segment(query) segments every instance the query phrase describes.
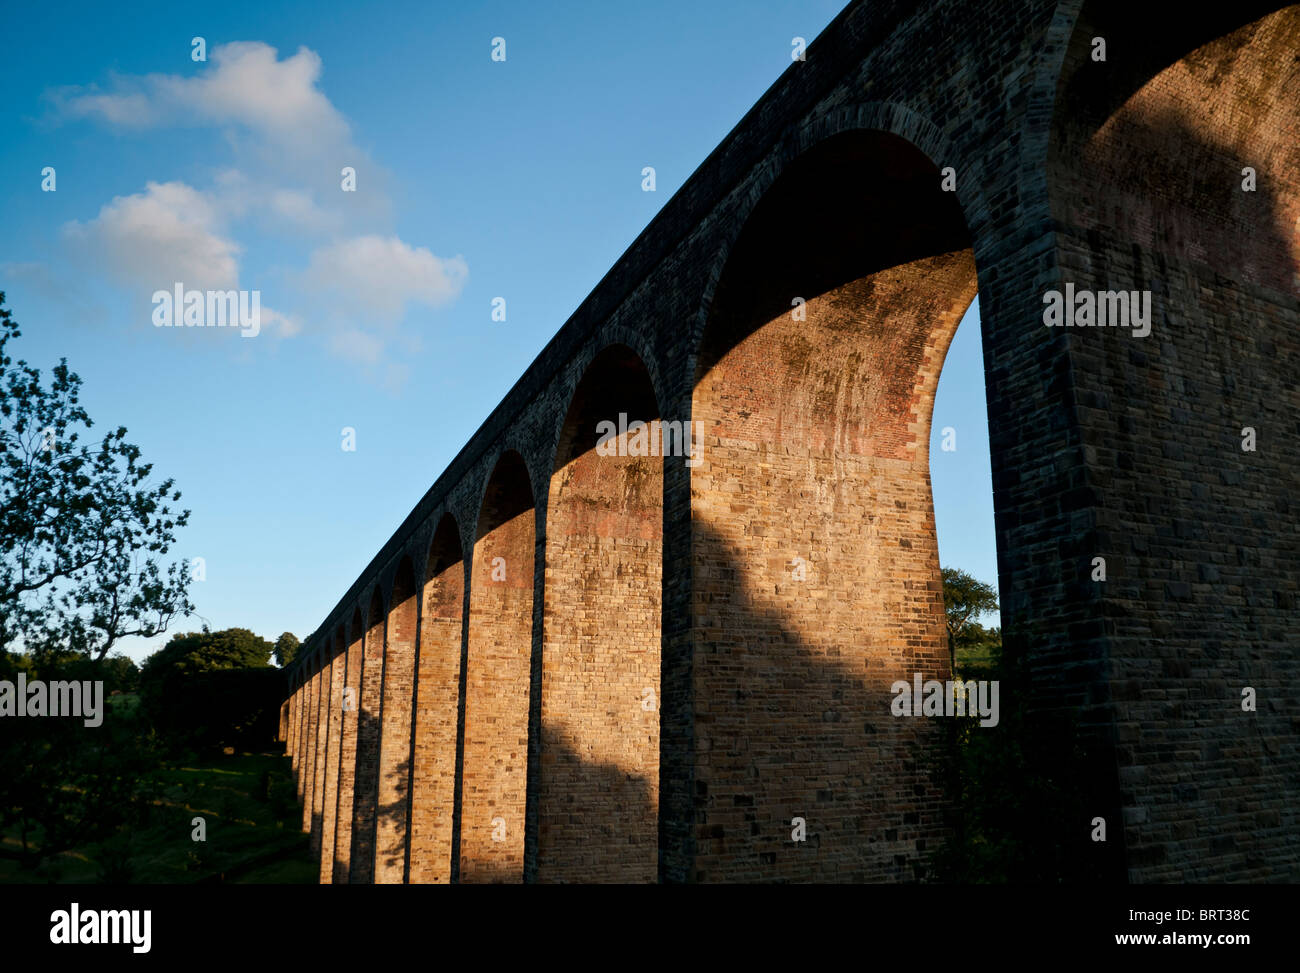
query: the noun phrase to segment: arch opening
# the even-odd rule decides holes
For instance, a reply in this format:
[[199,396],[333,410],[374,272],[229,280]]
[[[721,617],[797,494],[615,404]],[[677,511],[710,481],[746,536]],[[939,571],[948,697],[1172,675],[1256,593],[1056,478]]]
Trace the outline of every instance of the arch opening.
[[742,229],[719,280],[697,360],[692,417],[704,423],[703,463],[691,473],[695,743],[695,872],[696,881],[879,881],[921,878],[928,853],[945,832],[943,781],[935,775],[945,740],[941,720],[896,717],[890,712],[895,682],[950,678],[929,468],[929,430],[935,390],[949,343],[978,286],[971,240],[955,193],[943,191],[940,168],[909,142],[889,133],[859,130],[832,136],[793,161],[765,194]]
[[[597,354],[578,384],[561,431],[547,505],[544,632],[541,703],[541,769],[538,780],[538,881],[647,882],[657,877],[659,728],[663,523],[663,462],[658,405],[647,369],[632,350],[618,344]],[[652,456],[645,434],[656,437]]]
[[444,514],[432,539],[425,575],[418,652],[411,812],[410,883],[446,883],[452,880],[455,812],[457,793],[462,660],[465,641],[464,616],[465,569],[459,527],[450,514]]
[[360,701],[364,658],[364,624],[360,610],[356,608],[347,633],[345,675],[341,698],[340,741],[333,869],[333,883],[346,884],[350,882],[352,855],[352,840],[355,803]]
[[320,865],[319,881],[324,885],[332,882],[334,869],[342,715],[343,688],[346,671],[346,644],[343,632],[340,628],[327,643],[329,654],[330,689],[326,709],[328,715],[326,754],[324,770]]
[[461,882],[520,882],[523,878],[533,620],[535,517],[532,487],[525,462],[517,452],[507,451],[498,461],[489,480],[478,519],[471,565],[469,628],[467,649],[459,848]]
[[316,662],[315,654],[311,653],[305,661],[303,732],[299,787],[299,796],[302,803],[302,832],[311,834],[312,828],[313,792],[315,776],[316,737],[318,726],[319,700],[319,672]]
[[316,651],[317,667],[316,737],[311,806],[312,810],[310,846],[313,854],[319,856],[323,848],[324,797],[325,770],[328,756],[330,705],[332,674],[329,653],[329,641],[326,637]]
[[363,656],[357,718],[357,739],[349,879],[350,884],[372,884],[375,876],[376,836],[379,791],[379,755],[382,723],[384,646],[386,618],[381,590],[376,586],[370,602],[362,648]]
[[406,871],[411,770],[410,754],[418,607],[413,564],[408,556],[401,559],[395,576],[387,620],[384,649],[382,719],[379,768],[375,876],[376,884],[402,884],[406,879]]

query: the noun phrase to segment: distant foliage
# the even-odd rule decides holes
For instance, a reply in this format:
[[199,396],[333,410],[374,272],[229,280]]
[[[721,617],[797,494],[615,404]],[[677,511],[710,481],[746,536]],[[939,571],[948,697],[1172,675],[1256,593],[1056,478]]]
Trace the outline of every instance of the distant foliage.
[[234,628],[221,631],[178,634],[163,648],[146,659],[140,675],[141,705],[160,738],[173,750],[201,750],[229,746],[243,749],[264,747],[275,735],[284,683],[283,673],[269,665],[273,644],[246,629]]
[[144,662],[141,673],[142,687],[155,682],[165,674],[174,673],[185,675],[227,669],[268,667],[273,649],[272,644],[249,630],[241,628],[232,628],[215,632],[176,633],[164,647],[151,655]]

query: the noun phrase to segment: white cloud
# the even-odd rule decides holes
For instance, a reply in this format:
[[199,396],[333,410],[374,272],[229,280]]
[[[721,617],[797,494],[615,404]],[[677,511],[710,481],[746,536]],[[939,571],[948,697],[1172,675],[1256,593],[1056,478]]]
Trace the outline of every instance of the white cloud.
[[[60,118],[94,120],[121,132],[204,126],[221,128],[232,158],[216,162],[204,190],[182,182],[148,182],[143,192],[113,198],[93,219],[65,224],[63,239],[78,269],[92,269],[131,288],[144,298],[181,280],[188,289],[238,289],[243,249],[235,239],[258,243],[257,253],[274,252],[282,263],[250,276],[285,275],[298,299],[275,298],[277,311],[262,305],[263,329],[284,338],[312,329],[332,353],[365,364],[368,372],[400,385],[405,367],[385,360],[391,342],[409,341],[393,327],[412,306],[442,307],[459,297],[469,273],[463,256],[442,257],[394,236],[386,172],[355,144],[349,122],[321,90],[321,56],[304,47],[283,58],[267,43],[243,40],[209,49],[209,63],[196,65],[193,73],[110,77],[104,86],[71,86],[46,93]],[[343,194],[339,184],[342,166],[357,168],[359,191]],[[278,238],[279,250],[260,245],[266,235]],[[283,264],[287,260],[303,268],[295,273]]]
[[459,296],[467,280],[468,268],[463,257],[441,258],[422,247],[412,247],[394,236],[367,235],[344,240],[314,251],[302,279],[303,285],[318,295],[332,294],[347,311],[392,321],[400,317],[411,303],[432,307],[444,306]]
[[[386,191],[387,173],[354,143],[349,122],[319,87],[323,65],[319,54],[305,47],[281,60],[276,49],[261,41],[238,41],[211,48],[209,60],[192,75],[158,74],[112,77],[105,91],[94,85],[64,87],[46,92],[57,116],[66,120],[96,120],[120,131],[138,131],[166,127],[222,127],[240,171],[238,187],[243,192],[222,201],[233,206],[243,202],[254,216],[279,219],[273,229],[312,236],[342,232],[345,222],[353,232],[373,232],[391,226],[391,202]],[[340,189],[341,169],[349,165],[356,168],[364,190],[344,196]]]
[[69,86],[48,93],[60,114],[70,118],[95,118],[121,128],[143,128],[166,124],[238,124],[255,131],[269,141],[298,150],[305,146],[345,146],[351,138],[348,123],[318,87],[322,65],[320,56],[306,47],[280,61],[276,49],[262,42],[239,41],[213,47],[207,66],[194,76],[153,74],[141,77],[114,77],[112,90],[103,93],[95,86]]
[[102,207],[97,217],[87,222],[71,221],[62,230],[75,255],[89,267],[101,271],[128,288],[144,288],[147,293],[171,287],[176,281],[198,289],[223,289],[237,287],[239,245],[222,235],[219,216],[209,196],[182,182],[148,183],[144,192],[116,198]]

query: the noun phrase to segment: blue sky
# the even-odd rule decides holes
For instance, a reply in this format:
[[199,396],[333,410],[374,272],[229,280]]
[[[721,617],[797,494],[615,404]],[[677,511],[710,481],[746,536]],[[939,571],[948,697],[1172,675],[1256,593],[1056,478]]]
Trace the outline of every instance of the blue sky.
[[[99,428],[124,425],[158,473],[175,478],[192,515],[177,554],[205,558],[207,578],[191,587],[199,615],[178,628],[245,626],[267,637],[311,631],[558,328],[696,167],[786,68],[795,35],[812,40],[843,6],[839,1],[749,2],[399,4],[378,12],[339,3],[222,3],[197,12],[172,4],[26,6],[6,20],[6,57],[0,61],[0,228],[0,286],[25,333],[14,351],[45,370],[64,355],[85,382],[83,401]],[[942,561],[997,581],[978,318],[971,312],[959,330],[941,380],[933,425],[932,466]],[[233,329],[155,329],[148,295],[178,279],[195,288],[238,287],[262,292],[262,333],[249,341]],[[943,426],[959,430],[955,453],[938,449]],[[357,192],[339,190],[343,165],[356,168]],[[641,169],[656,168],[657,192],[641,191]],[[490,320],[495,296],[507,298],[507,321]],[[124,647],[137,660],[166,637]],[[339,448],[344,426],[356,429],[356,452]],[[56,192],[40,191],[45,166],[56,168]],[[205,39],[207,62],[190,59],[195,35]],[[492,37],[506,41],[506,61],[491,60]]]

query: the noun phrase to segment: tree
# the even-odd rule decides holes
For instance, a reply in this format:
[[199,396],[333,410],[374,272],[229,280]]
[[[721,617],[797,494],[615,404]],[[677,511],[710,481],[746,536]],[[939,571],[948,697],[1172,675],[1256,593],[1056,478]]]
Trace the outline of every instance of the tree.
[[273,653],[276,664],[282,668],[286,668],[292,664],[296,658],[301,644],[298,638],[291,633],[286,631],[276,640]]
[[101,661],[123,637],[159,635],[177,615],[189,615],[188,573],[180,562],[165,568],[159,562],[175,542],[174,531],[186,525],[190,512],[172,510],[181,495],[171,479],[150,486],[151,464],[140,463],[140,448],[125,441],[126,429],[120,426],[92,444],[80,441],[94,423],[79,403],[81,380],[61,358],[47,387],[39,370],[8,355],[7,344],[21,335],[0,291],[0,646],[59,645]]
[[232,628],[215,632],[176,633],[165,646],[145,659],[141,671],[141,688],[173,674],[186,676],[204,672],[227,669],[268,667],[273,648],[271,643],[247,629]]
[[268,740],[273,736],[283,682],[283,675],[269,665],[273,644],[246,629],[234,628],[213,632],[175,634],[166,646],[146,659],[140,674],[141,704],[156,732],[174,748],[200,748],[257,742],[261,736]]
[[977,620],[981,615],[999,610],[996,591],[993,587],[958,569],[946,567],[942,569],[942,578],[951,669],[956,669],[956,648],[959,641],[976,634],[985,634]]

